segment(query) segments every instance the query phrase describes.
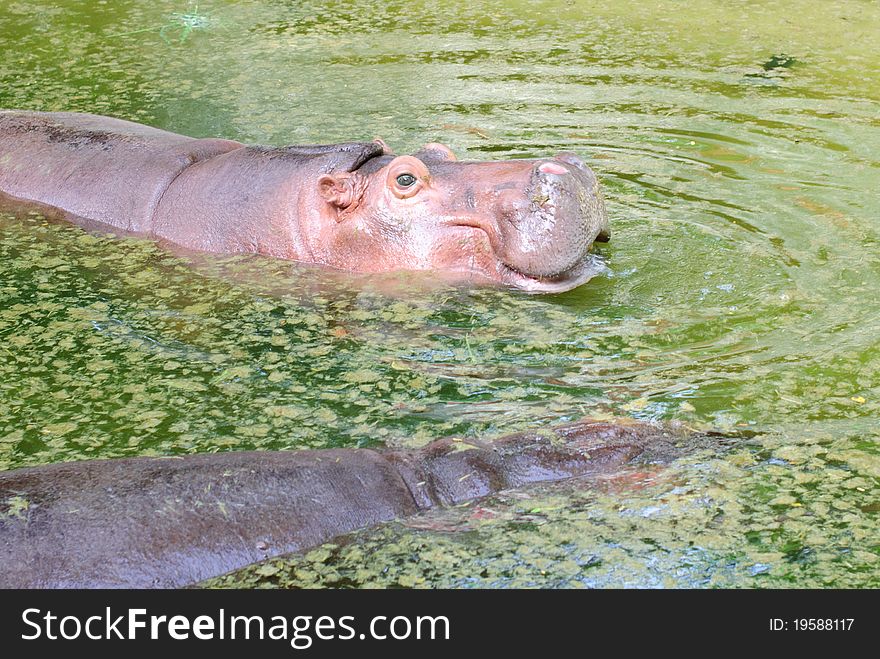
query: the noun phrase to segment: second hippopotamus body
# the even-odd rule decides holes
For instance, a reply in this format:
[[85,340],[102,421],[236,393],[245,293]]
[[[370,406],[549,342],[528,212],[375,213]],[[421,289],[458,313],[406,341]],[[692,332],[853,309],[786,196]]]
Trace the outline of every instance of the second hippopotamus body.
[[513,434],[489,442],[444,438],[416,450],[356,449],[227,452],[173,457],[84,461],[42,466],[0,473],[0,588],[178,587],[192,584],[273,556],[308,549],[343,534],[441,506],[455,505],[504,490],[569,478],[600,479],[614,475],[636,458],[651,463],[668,461],[702,438],[652,424],[586,419],[563,426]]
[[596,272],[587,255],[594,241],[606,241],[609,235],[606,211],[595,174],[576,156],[565,152],[550,158],[484,162],[457,161],[449,148],[433,142],[411,155],[395,156],[382,140],[318,146],[261,147],[222,139],[196,139],[122,120],[85,114],[0,111],[0,210],[37,210],[79,222],[96,222],[126,231],[149,235],[187,248],[220,253],[252,252],[355,271],[433,270],[459,274],[537,292],[561,292],[582,284]]

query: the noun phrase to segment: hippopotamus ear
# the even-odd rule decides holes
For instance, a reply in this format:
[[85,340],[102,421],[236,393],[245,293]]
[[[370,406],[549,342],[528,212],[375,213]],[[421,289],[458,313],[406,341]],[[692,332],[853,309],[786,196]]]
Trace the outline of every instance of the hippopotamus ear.
[[355,201],[356,191],[355,178],[359,175],[355,172],[367,162],[384,155],[390,154],[391,150],[383,140],[377,139],[371,142],[365,143],[361,142],[336,145],[336,149],[328,153],[330,159],[323,169],[329,173],[322,176],[318,180],[318,188],[321,195],[328,203],[339,209],[345,209]]
[[437,161],[455,161],[457,158],[449,147],[441,143],[426,143],[420,150],[412,155],[426,162]]
[[355,188],[351,173],[341,173],[321,176],[318,180],[318,189],[321,196],[330,204],[341,210],[347,208],[353,203],[355,194]]

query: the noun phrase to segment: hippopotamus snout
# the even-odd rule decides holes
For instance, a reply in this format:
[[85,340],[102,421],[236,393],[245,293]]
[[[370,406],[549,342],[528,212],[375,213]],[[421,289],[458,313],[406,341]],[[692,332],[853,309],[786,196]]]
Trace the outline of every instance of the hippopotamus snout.
[[501,236],[500,257],[506,266],[528,277],[545,280],[561,280],[571,277],[584,261],[593,242],[598,239],[607,240],[607,216],[596,176],[581,160],[572,154],[562,153],[551,159],[534,161],[524,195],[508,195],[501,210],[498,229]]

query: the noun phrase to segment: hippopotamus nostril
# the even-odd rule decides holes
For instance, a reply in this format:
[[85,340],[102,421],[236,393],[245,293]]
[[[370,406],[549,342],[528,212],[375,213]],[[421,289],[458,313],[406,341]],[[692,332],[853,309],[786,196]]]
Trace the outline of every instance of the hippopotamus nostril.
[[538,167],[538,171],[545,174],[551,174],[559,176],[564,175],[568,173],[568,169],[561,165],[557,163],[551,162],[545,162]]

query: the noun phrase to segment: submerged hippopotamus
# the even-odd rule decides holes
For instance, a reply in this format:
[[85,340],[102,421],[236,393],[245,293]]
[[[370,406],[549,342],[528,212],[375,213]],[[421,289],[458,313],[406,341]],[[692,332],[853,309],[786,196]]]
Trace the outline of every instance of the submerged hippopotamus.
[[308,549],[341,534],[443,505],[455,504],[525,484],[576,477],[599,477],[617,472],[636,456],[658,460],[680,453],[684,441],[680,433],[648,424],[586,420],[549,431],[515,434],[487,443],[442,439],[419,450],[343,449],[205,454],[173,458],[140,458],[66,463],[0,473],[0,587],[178,587],[226,573],[271,556]]
[[37,210],[81,223],[97,222],[121,230],[157,237],[187,248],[222,253],[252,252],[364,273],[397,270],[435,270],[488,280],[535,292],[562,292],[586,282],[597,270],[587,259],[592,243],[609,239],[607,216],[596,176],[577,156],[563,152],[552,158],[485,162],[459,162],[447,146],[432,142],[413,155],[395,156],[382,140],[318,146],[254,147],[223,139],[196,139],[122,120],[85,114],[0,111],[0,210]]

